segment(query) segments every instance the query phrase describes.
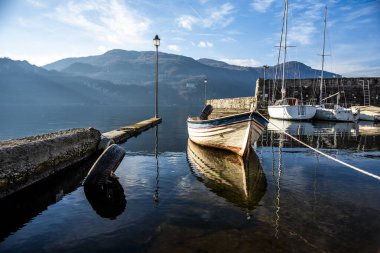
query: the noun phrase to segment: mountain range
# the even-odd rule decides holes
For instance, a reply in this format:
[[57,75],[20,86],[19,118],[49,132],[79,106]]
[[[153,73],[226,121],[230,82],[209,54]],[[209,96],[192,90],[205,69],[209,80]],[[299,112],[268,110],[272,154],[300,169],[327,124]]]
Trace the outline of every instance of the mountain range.
[[[0,58],[0,104],[38,104],[42,105],[57,104],[109,104],[146,105],[154,103],[155,68],[156,53],[152,51],[137,52],[115,49],[101,55],[75,58],[67,58],[39,67],[32,65],[25,61],[16,61],[6,58]],[[259,77],[263,77],[263,67],[241,67],[210,59],[195,59],[179,55],[159,53],[159,98],[160,104],[167,105],[192,104],[202,104],[204,97],[204,79],[207,78],[207,94],[209,98],[236,97],[253,95],[256,81]],[[320,74],[320,70],[316,70],[299,62],[286,62],[286,78],[317,78]],[[266,71],[266,79],[273,78],[276,66],[271,66]],[[333,73],[324,72],[324,77],[340,76]],[[282,64],[279,67],[281,71]]]

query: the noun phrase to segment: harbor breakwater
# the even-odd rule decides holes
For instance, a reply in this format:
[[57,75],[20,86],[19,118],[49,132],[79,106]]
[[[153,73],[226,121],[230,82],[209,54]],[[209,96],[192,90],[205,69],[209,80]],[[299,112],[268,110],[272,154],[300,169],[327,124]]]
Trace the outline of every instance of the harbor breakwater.
[[132,125],[122,127],[118,129],[103,133],[93,128],[76,128],[19,139],[0,141],[0,198],[2,198],[27,187],[44,179],[62,170],[75,165],[85,160],[91,156],[99,154],[111,144],[124,142],[131,138],[152,127],[161,123],[161,118],[151,118]]
[[98,130],[91,128],[80,128],[76,129],[72,129],[51,133],[14,140],[2,141],[0,143],[0,198],[8,195],[14,192],[24,188],[49,176],[71,165],[81,161],[87,158],[98,150],[98,144],[101,138],[101,134]]
[[[380,106],[380,77],[359,77],[355,78],[325,78],[322,93],[323,98],[333,95],[340,91],[340,103],[349,106],[363,105]],[[320,78],[314,78],[312,79],[286,79],[286,93],[288,97],[293,97],[305,100],[305,102],[313,104],[318,103],[320,94]],[[272,98],[279,99],[281,96],[281,80],[277,80],[276,84],[274,84],[274,80],[270,79],[265,80],[260,78],[256,82],[256,90],[255,95],[257,99],[257,103],[258,108],[264,108]],[[327,101],[336,102],[336,96]]]

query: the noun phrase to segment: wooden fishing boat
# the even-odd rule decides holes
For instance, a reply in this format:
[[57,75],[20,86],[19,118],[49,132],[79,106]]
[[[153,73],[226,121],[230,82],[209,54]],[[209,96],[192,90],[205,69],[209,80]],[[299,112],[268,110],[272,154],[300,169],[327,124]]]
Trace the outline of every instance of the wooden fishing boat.
[[218,118],[202,120],[200,117],[189,117],[187,121],[189,138],[194,142],[200,145],[228,150],[242,156],[246,154],[248,146],[250,146],[252,139],[258,139],[268,122],[258,112],[246,112],[244,113],[236,114]]
[[196,144],[189,139],[187,149],[187,157],[192,171],[199,180],[214,193],[235,205],[242,208],[249,213],[257,207],[259,202],[265,193],[267,185],[266,178],[259,160],[253,149],[245,159],[229,151],[201,146]]

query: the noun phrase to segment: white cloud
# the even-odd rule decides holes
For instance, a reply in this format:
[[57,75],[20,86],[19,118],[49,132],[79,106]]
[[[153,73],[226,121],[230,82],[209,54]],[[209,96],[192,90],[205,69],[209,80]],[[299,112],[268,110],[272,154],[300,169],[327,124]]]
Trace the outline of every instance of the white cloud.
[[[13,60],[26,60],[31,64],[38,66],[42,66],[62,59],[67,57],[67,55],[58,53],[56,54],[45,54],[37,53],[39,54],[25,53],[15,53],[13,54],[5,55],[5,57],[9,57]],[[76,55],[76,56],[80,57],[77,55]]]
[[100,45],[99,47],[98,45],[98,49],[97,47],[98,51],[100,51],[102,53],[106,53],[104,52],[108,51],[106,47],[102,45]]
[[349,64],[342,63],[334,67],[336,73],[342,74],[343,76],[350,77],[373,77],[380,76],[380,66],[375,66],[373,67],[354,64]]
[[346,22],[348,22],[362,18],[362,17],[370,15],[374,11],[374,7],[373,6],[369,6],[360,9],[356,9],[353,11],[346,14],[345,17]]
[[[318,31],[316,27],[322,27],[323,13],[324,4],[317,3],[312,5],[306,3],[300,2],[302,3],[297,3],[290,6],[289,9],[291,11],[290,15],[288,37],[290,43],[298,44],[303,45],[307,45],[312,43],[314,38],[313,37],[315,33],[319,32],[322,34],[323,31]],[[302,15],[298,15],[291,13],[295,8],[298,11],[293,13],[302,13]]]
[[226,3],[221,6],[217,9],[207,10],[205,16],[208,18],[202,18],[197,11],[191,8],[196,13],[198,17],[191,15],[183,15],[176,19],[179,27],[189,30],[192,30],[193,26],[196,25],[203,27],[203,28],[220,27],[224,28],[234,21],[234,19],[232,16],[234,10],[234,6],[230,3]]
[[180,52],[181,50],[179,46],[177,45],[168,45],[168,50],[175,52]]
[[352,9],[352,6],[343,6],[338,9],[342,11],[347,11]]
[[224,37],[220,40],[223,42],[231,43],[236,42],[236,39],[235,39],[231,37]]
[[120,44],[127,42],[132,43],[138,43],[142,41],[142,34],[147,31],[150,25],[150,20],[135,12],[127,6],[121,1],[117,0],[108,1],[104,0],[80,1],[72,1],[66,2],[56,8],[55,13],[50,17],[56,18],[61,22],[71,25],[90,33],[99,40]]
[[37,8],[45,7],[45,3],[44,5],[41,1],[37,0],[27,0],[28,3],[34,7],[39,7]]
[[190,15],[186,15],[178,18],[177,20],[179,27],[180,27],[184,28],[188,30],[192,30],[192,26],[200,21],[195,17]]
[[17,20],[18,24],[23,27],[28,27],[29,25],[29,24],[28,20],[25,19],[21,17],[20,16]]
[[211,48],[213,47],[213,43],[206,41],[200,41],[197,46],[203,48]]
[[247,67],[255,67],[263,65],[260,62],[253,59],[220,59],[220,61],[222,61],[232,65],[242,66]]
[[223,27],[225,27],[229,25],[234,19],[234,18],[230,16],[233,13],[234,7],[232,4],[228,3],[222,5],[219,9],[215,10],[210,13],[209,18],[203,20],[203,26],[208,28],[217,25]]
[[253,2],[251,4],[252,8],[257,11],[260,12],[264,13],[271,5],[274,1],[275,0],[253,0]]
[[304,45],[311,44],[313,35],[316,31],[316,29],[315,25],[311,22],[303,22],[291,27],[288,35],[289,37],[289,42],[292,43],[292,42],[297,44],[298,43],[302,45]]

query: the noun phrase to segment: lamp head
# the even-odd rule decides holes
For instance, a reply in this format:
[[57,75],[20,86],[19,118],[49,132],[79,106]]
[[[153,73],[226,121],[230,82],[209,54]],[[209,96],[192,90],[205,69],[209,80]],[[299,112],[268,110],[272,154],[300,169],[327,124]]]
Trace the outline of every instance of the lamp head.
[[158,35],[155,35],[154,39],[153,40],[154,46],[158,47],[160,44],[160,39]]

